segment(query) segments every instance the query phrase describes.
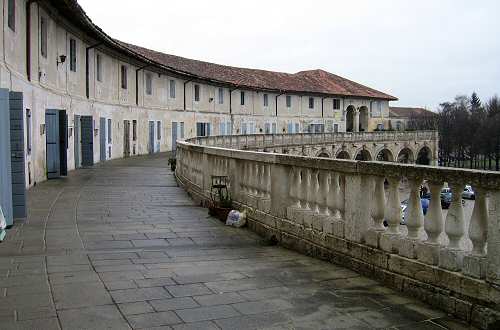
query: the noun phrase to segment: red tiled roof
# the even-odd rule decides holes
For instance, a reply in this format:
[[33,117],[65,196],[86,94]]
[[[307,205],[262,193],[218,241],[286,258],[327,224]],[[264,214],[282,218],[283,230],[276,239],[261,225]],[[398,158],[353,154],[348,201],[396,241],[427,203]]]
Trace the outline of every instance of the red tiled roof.
[[157,66],[191,78],[211,81],[215,83],[226,84],[241,88],[272,90],[278,92],[310,93],[337,96],[373,98],[387,100],[398,100],[395,97],[333,74],[322,70],[316,70],[302,71],[294,74],[228,66],[196,60],[189,59],[178,56],[166,54],[116,40],[112,38],[94,24],[76,0],[51,0],[52,5],[59,9],[64,17],[75,24],[79,24],[81,28],[108,47],[151,65]]
[[423,108],[411,107],[389,107],[389,116],[392,117],[399,117],[403,118],[408,117],[414,117],[433,116],[437,115],[436,113],[429,110]]
[[238,86],[250,88],[276,90],[292,92],[304,92],[345,96],[354,96],[392,100],[396,100],[397,98],[325,71],[323,70],[315,70],[303,71],[293,74],[288,73],[228,66],[180,57],[155,51],[138,46],[118,41],[123,46],[143,56],[161,64],[172,68],[176,70],[183,71],[200,77],[229,83]]

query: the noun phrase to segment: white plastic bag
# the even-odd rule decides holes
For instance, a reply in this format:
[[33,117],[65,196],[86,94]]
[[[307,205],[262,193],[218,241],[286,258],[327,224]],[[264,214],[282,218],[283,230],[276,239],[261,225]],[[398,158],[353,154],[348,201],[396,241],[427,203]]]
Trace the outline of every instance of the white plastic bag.
[[236,210],[231,210],[228,215],[226,222],[226,225],[231,226],[233,226],[239,228],[245,225],[246,223],[246,212],[240,212]]
[[6,233],[5,229],[7,226],[6,220],[4,216],[3,211],[0,205],[0,242],[3,241],[6,235]]

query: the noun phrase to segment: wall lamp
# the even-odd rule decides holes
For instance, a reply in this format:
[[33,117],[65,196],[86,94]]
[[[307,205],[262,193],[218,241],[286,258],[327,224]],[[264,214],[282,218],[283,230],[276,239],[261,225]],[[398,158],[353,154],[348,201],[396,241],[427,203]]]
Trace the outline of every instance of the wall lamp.
[[57,67],[60,64],[65,63],[66,59],[66,55],[61,55],[60,54],[59,59],[55,60],[57,61]]

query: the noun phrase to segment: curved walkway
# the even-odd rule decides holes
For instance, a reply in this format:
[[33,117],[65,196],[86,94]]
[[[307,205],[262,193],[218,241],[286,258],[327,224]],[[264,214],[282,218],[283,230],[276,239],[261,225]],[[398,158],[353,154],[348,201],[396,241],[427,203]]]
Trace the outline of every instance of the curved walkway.
[[24,223],[18,222],[8,233],[8,240],[0,245],[0,329],[135,329],[144,328],[167,329],[354,329],[388,328],[395,329],[469,329],[465,326],[413,299],[408,298],[350,270],[265,243],[256,235],[244,229],[229,228],[207,215],[207,211],[195,205],[183,190],[176,186],[174,178],[167,166],[166,155],[111,161],[93,168],[72,172],[68,178],[40,183],[28,193],[29,217]]

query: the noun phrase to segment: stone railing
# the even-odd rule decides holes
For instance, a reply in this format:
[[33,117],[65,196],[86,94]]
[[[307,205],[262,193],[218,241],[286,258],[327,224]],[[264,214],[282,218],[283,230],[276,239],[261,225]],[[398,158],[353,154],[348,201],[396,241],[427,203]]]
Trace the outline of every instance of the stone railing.
[[[425,301],[485,329],[500,322],[500,213],[500,173],[380,162],[364,162],[295,156],[206,146],[185,142],[178,142],[176,176],[180,184],[197,200],[208,201],[212,175],[227,175],[230,179],[230,191],[235,207],[247,210],[250,228],[265,237],[275,239],[284,246],[344,265]],[[461,193],[466,184],[472,184],[476,194],[471,217],[465,216]],[[445,183],[455,192],[446,217],[441,208],[440,192]],[[431,197],[428,212],[424,218],[419,192],[424,179],[430,189]],[[405,225],[401,225],[401,182],[407,183],[409,194]]]
[[265,134],[243,135],[212,136],[208,137],[194,137],[186,141],[199,145],[213,146],[237,149],[246,149],[251,150],[255,149],[272,148],[296,146],[347,143],[391,142],[422,141],[438,141],[438,131],[385,131],[383,132],[336,133],[309,133],[287,134]]

